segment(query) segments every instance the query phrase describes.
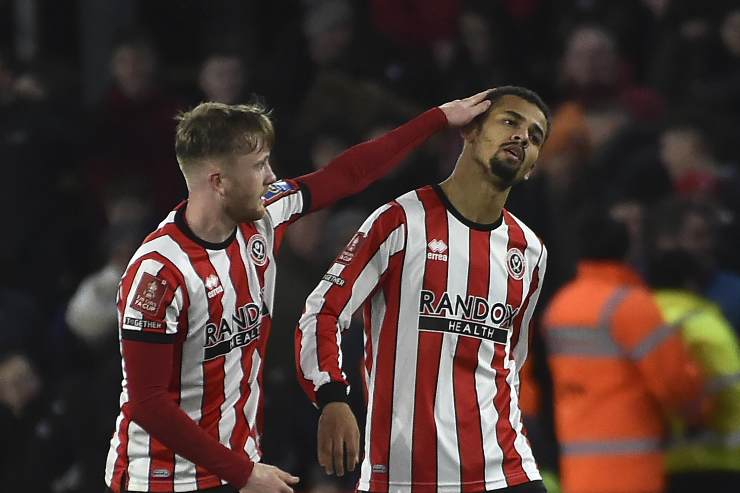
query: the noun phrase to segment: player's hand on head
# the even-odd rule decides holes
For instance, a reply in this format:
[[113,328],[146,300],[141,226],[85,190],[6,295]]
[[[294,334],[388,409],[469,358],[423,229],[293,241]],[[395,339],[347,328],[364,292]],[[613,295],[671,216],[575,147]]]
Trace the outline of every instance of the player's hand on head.
[[464,99],[451,101],[438,107],[444,112],[450,126],[455,127],[463,126],[471,122],[474,118],[487,110],[491,104],[490,100],[485,100],[490,90],[486,90]]
[[291,486],[299,483],[299,478],[288,473],[274,466],[258,463],[256,463],[247,483],[239,491],[239,493],[293,493]]
[[343,402],[333,402],[324,406],[318,425],[318,457],[319,463],[325,470],[327,474],[335,474],[343,477],[345,470],[352,472],[359,461],[359,444],[360,434],[356,419],[348,404]]

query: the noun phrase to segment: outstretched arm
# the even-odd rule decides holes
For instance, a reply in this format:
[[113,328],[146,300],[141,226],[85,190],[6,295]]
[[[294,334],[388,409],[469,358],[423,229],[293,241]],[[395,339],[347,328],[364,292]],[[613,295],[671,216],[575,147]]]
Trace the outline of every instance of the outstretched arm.
[[484,99],[489,91],[484,91],[468,98],[449,102],[432,109],[378,138],[354,146],[341,154],[322,169],[295,179],[308,191],[309,202],[302,212],[311,212],[331,205],[344,198],[360,192],[395,168],[406,156],[438,131],[448,125],[454,128],[464,126],[489,108],[491,102]]

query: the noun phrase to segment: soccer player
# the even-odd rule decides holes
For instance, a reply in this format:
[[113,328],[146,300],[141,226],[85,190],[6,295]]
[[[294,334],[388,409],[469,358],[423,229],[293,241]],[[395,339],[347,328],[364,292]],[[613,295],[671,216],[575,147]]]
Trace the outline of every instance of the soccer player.
[[434,108],[381,137],[349,149],[320,171],[291,180],[276,181],[269,162],[274,139],[273,127],[267,111],[261,106],[205,103],[180,116],[174,149],[189,190],[188,199],[175,208],[134,254],[122,278],[117,301],[123,362],[121,409],[107,459],[106,482],[113,491],[187,492],[192,491],[259,493],[289,492],[298,479],[276,468],[258,463],[262,399],[262,364],[270,331],[276,270],[275,255],[287,226],[302,216],[358,192],[391,170],[405,155],[443,127],[465,125],[489,106],[484,93]]
[[537,466],[523,431],[518,401],[519,373],[527,355],[529,326],[543,281],[547,256],[545,246],[529,228],[503,208],[511,187],[529,177],[549,130],[549,109],[535,93],[523,88],[507,86],[488,91],[491,108],[463,129],[464,145],[452,175],[442,183],[414,190],[377,209],[360,228],[310,296],[296,332],[296,358],[299,380],[309,397],[321,410],[318,431],[318,459],[328,474],[352,470],[359,460],[359,430],[347,402],[348,384],[341,367],[341,332],[349,327],[353,312],[363,307],[365,334],[364,374],[368,401],[364,451],[358,490],[376,492],[479,492],[488,491],[545,492]]

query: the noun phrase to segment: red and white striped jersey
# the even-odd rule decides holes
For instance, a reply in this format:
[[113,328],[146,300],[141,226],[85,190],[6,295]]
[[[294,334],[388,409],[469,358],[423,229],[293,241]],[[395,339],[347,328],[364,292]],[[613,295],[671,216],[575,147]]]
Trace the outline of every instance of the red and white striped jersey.
[[[253,462],[260,459],[261,385],[265,344],[270,333],[275,277],[275,254],[284,228],[304,211],[304,194],[295,181],[281,181],[271,185],[266,198],[267,215],[258,222],[239,224],[232,237],[221,244],[210,244],[196,237],[184,221],[185,203],[177,207],[141,245],[130,262],[120,284],[117,302],[121,339],[175,344],[175,360],[169,395],[190,418],[228,449],[245,452]],[[128,392],[127,369],[124,361],[120,412],[107,458],[106,483],[134,491],[186,491],[220,486],[226,482],[168,449],[131,419],[127,412]]]
[[518,404],[519,372],[527,356],[529,327],[545,273],[546,249],[535,234],[505,209],[498,224],[482,225],[465,220],[450,204],[438,186],[411,191],[374,212],[336,260],[310,297],[296,333],[296,351],[299,380],[314,402],[318,388],[332,381],[346,384],[340,347],[341,332],[349,327],[353,312],[363,306],[365,326],[364,372],[367,397],[367,415],[363,461],[358,489],[367,491],[474,492],[497,489],[541,479],[532,452],[524,433]]

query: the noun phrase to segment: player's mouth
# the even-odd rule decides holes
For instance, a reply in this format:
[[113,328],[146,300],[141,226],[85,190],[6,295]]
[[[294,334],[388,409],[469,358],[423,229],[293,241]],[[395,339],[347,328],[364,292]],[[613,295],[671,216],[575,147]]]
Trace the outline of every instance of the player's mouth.
[[515,159],[519,164],[523,161],[525,154],[523,147],[519,144],[515,143],[511,143],[509,144],[504,144],[501,148],[507,155]]

